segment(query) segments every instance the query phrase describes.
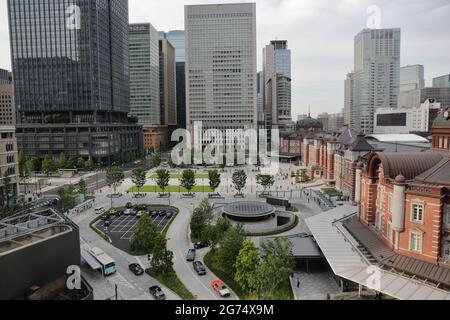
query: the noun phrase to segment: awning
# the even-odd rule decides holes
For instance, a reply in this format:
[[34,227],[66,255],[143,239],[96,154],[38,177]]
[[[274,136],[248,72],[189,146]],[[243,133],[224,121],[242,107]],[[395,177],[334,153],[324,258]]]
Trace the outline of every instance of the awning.
[[89,252],[84,249],[81,250],[81,255],[84,261],[94,270],[101,270],[101,268],[102,268],[100,264]]
[[[357,210],[354,206],[343,206],[322,214],[306,219],[306,223],[329,264],[333,271],[337,276],[365,287],[370,287],[373,276],[373,271],[368,267],[377,267],[369,262],[363,255],[358,252],[358,244],[356,241],[345,228],[342,222],[348,218],[356,214]],[[450,300],[450,292],[438,288],[423,281],[410,278],[397,273],[380,269],[380,279],[378,291],[384,294],[400,300]]]

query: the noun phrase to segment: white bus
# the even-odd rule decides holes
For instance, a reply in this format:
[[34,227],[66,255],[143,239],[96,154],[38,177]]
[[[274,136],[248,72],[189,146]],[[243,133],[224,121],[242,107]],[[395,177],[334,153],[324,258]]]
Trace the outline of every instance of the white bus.
[[97,247],[95,247],[90,250],[90,254],[94,257],[99,264],[100,264],[102,273],[104,276],[108,276],[113,274],[117,272],[116,265],[115,261],[102,250]]

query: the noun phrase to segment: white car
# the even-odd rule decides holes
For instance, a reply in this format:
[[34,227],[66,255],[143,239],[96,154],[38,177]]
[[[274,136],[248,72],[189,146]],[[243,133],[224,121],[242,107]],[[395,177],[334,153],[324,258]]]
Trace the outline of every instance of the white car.
[[124,211],[124,215],[126,216],[130,216],[132,214],[133,210],[131,209],[127,209]]

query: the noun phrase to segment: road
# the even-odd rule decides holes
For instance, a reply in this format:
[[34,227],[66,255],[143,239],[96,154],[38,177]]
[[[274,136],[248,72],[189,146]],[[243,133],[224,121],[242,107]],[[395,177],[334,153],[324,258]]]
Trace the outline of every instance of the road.
[[[180,212],[176,219],[171,226],[167,234],[168,240],[168,249],[174,252],[174,268],[179,278],[190,291],[196,296],[198,300],[222,300],[222,298],[217,295],[211,286],[212,281],[219,279],[208,268],[206,276],[198,276],[193,268],[192,263],[186,261],[186,254],[189,249],[194,248],[189,238],[189,229],[190,219],[192,215],[193,206],[198,204],[198,200],[193,199],[190,204],[178,202],[174,202],[174,206],[180,209]],[[205,249],[197,253],[197,260],[202,261],[202,257],[206,254],[208,249]],[[231,297],[223,300],[238,299],[234,292]]]

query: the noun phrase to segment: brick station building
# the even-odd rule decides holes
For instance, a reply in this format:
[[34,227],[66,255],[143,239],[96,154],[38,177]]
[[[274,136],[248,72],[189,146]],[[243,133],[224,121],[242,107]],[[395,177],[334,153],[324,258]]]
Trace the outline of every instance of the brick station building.
[[[448,109],[442,109],[433,125],[432,133],[433,137],[432,150],[418,153],[372,153],[364,167],[360,164],[356,170],[356,196],[355,201],[359,204],[358,208],[359,222],[354,221],[349,223],[349,229],[358,235],[358,223],[367,227],[377,235],[386,248],[386,253],[380,253],[379,259],[390,257],[384,264],[391,264],[394,269],[400,269],[407,273],[423,275],[427,277],[448,277],[441,282],[450,284],[450,245],[450,113]],[[431,272],[430,265],[440,266]],[[360,237],[364,239],[369,235],[361,233]]]

